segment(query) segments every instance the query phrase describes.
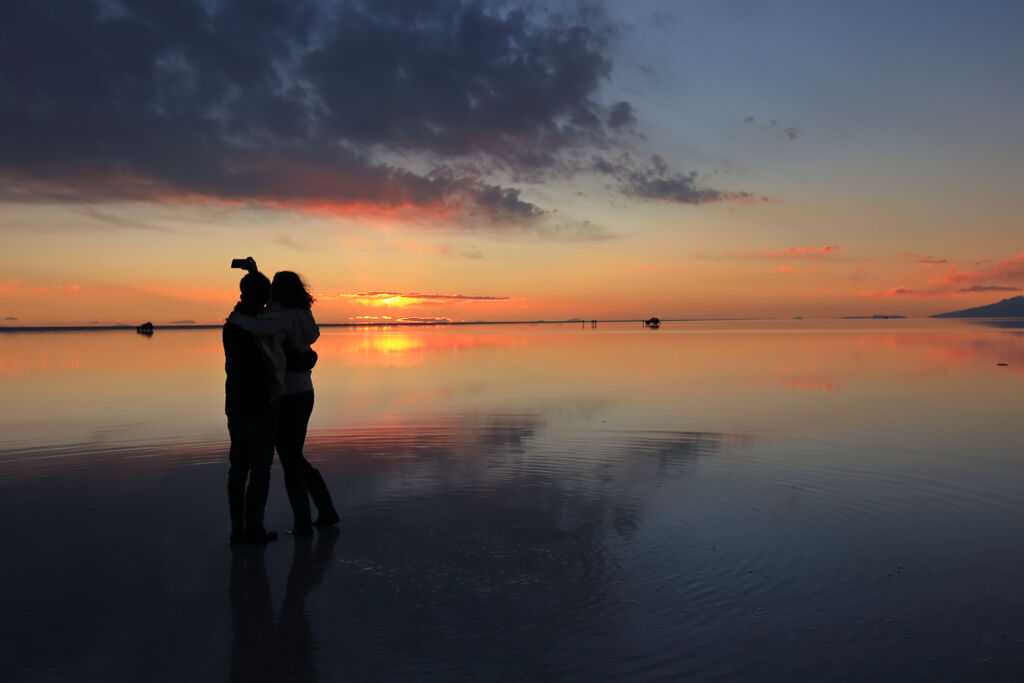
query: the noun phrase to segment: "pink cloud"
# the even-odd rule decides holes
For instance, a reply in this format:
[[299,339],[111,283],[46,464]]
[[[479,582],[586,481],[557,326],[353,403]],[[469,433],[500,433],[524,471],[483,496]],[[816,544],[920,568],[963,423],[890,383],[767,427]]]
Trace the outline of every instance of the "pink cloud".
[[985,277],[978,273],[960,269],[958,266],[954,265],[948,268],[939,276],[927,279],[930,284],[949,285],[953,285],[973,283],[977,282]]
[[1019,283],[1024,282],[1024,254],[1020,254],[1016,256],[1006,260],[996,266],[986,275],[986,279],[1001,282]]

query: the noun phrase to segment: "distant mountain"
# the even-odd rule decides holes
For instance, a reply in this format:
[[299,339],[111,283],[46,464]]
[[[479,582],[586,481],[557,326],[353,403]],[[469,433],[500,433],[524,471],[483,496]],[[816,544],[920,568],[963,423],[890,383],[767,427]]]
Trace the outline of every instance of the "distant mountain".
[[1016,296],[989,305],[932,315],[931,318],[1013,318],[1024,317],[1024,296]]

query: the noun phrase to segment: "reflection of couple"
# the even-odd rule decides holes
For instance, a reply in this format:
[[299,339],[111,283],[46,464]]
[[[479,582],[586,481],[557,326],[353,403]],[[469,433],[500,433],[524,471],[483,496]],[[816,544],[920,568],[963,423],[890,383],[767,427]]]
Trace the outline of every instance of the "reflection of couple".
[[333,547],[338,535],[336,530],[330,529],[320,534],[315,544],[308,538],[296,539],[284,594],[276,625],[274,620],[271,591],[264,560],[265,546],[236,548],[232,555],[229,594],[232,622],[231,654],[228,680],[249,683],[272,681],[312,682],[316,680],[315,645],[309,617],[305,603],[310,593],[321,581],[330,563]]
[[[301,278],[292,271],[277,272],[272,284],[250,258],[244,267],[249,271],[240,282],[240,300],[222,329],[226,363],[226,411],[231,442],[228,493],[232,542],[260,543],[275,540],[278,534],[266,531],[263,520],[274,447],[278,452],[294,517],[294,535],[312,536],[312,527],[335,525],[339,520],[323,478],[303,457],[302,450],[314,400],[311,370],[317,355],[309,346],[319,337],[319,330],[310,310],[314,300]],[[315,523],[311,521],[310,496],[320,513]]]

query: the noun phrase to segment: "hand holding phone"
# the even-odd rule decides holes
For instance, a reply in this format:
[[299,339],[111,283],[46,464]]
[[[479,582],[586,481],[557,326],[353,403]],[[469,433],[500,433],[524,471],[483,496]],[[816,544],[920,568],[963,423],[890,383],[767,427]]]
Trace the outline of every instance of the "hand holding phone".
[[253,272],[257,272],[258,270],[255,260],[251,256],[243,259],[236,258],[231,261],[231,268],[236,269],[234,268],[245,270],[251,273]]

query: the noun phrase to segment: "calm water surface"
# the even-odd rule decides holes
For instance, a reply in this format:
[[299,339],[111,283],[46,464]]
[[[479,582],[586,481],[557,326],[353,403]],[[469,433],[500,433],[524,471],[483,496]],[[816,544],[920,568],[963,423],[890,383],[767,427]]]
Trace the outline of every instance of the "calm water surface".
[[[330,484],[343,519],[338,531],[306,542],[287,537],[260,550],[228,547],[225,492],[227,438],[223,410],[223,358],[218,330],[158,330],[152,338],[121,331],[0,333],[0,581],[0,668],[6,681],[649,679],[735,680],[1024,680],[1024,530],[1023,330],[1004,325],[943,321],[884,320],[697,323],[667,323],[655,331],[628,324],[359,329],[327,328],[318,344],[317,395],[306,453]],[[267,525],[284,531],[291,520],[276,464]]]

